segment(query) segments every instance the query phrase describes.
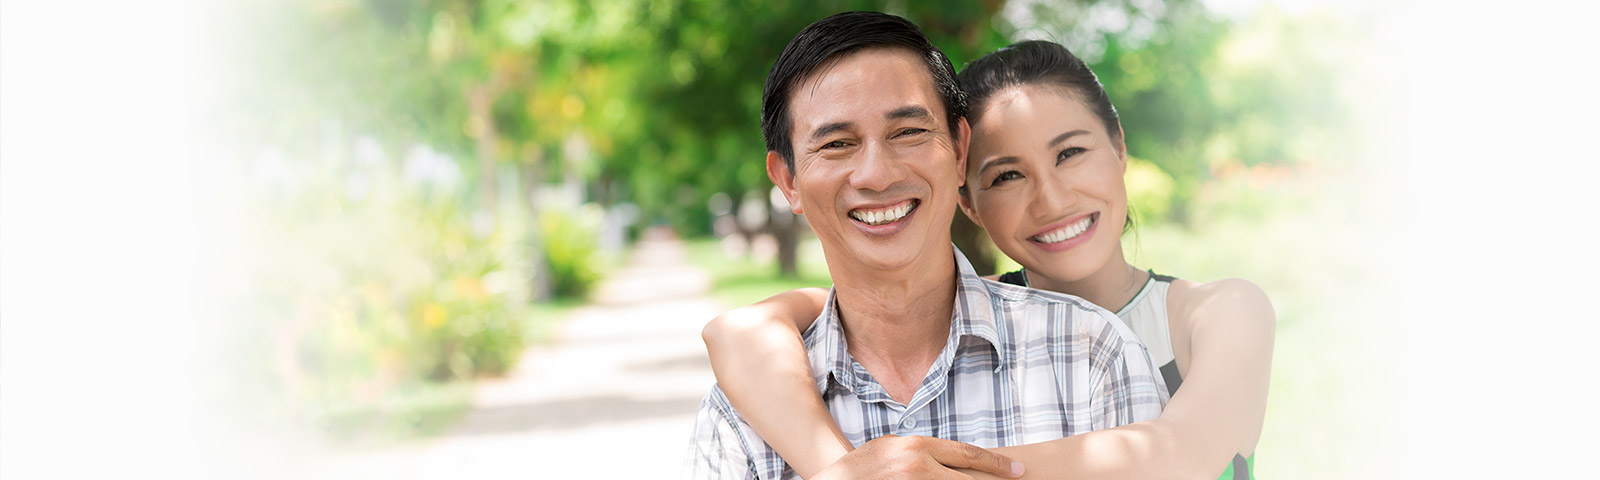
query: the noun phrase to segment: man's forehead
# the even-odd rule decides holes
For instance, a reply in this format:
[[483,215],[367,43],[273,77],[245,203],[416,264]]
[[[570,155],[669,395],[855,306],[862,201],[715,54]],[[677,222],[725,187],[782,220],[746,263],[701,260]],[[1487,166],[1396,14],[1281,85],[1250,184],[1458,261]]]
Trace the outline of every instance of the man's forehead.
[[[903,47],[871,47],[836,56],[829,59],[808,75],[790,93],[790,108],[796,113],[819,113],[838,109],[840,114],[886,115],[895,109],[909,105],[922,106],[937,115],[942,115],[944,109],[933,76],[916,52]],[[794,119],[796,125],[829,121],[804,115]],[[869,111],[858,111],[868,103],[878,104]]]

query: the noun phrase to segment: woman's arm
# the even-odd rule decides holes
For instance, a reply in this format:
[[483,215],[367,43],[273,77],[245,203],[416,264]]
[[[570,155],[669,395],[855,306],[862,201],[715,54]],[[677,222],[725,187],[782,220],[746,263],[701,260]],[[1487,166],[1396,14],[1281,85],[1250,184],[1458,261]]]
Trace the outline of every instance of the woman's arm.
[[[1171,315],[1187,315],[1191,350],[1190,364],[1182,386],[1158,419],[1041,443],[992,449],[1028,465],[1026,478],[1123,479],[1149,478],[1154,479],[1179,478],[1212,479],[1222,472],[1235,453],[1252,451],[1264,417],[1276,320],[1269,300],[1260,288],[1246,280],[1230,279],[1197,286],[1172,306]],[[969,471],[975,478],[995,478]]]
[[710,321],[702,332],[716,377],[723,392],[744,418],[785,460],[802,477],[809,478],[849,452],[853,448],[824,406],[818,394],[800,333],[822,312],[828,293],[826,289],[806,288],[784,292],[752,305],[731,310]]
[[892,438],[887,436],[862,445],[865,451],[852,453],[853,448],[823,404],[814,384],[810,363],[799,332],[809,327],[825,306],[828,292],[824,289],[808,288],[785,292],[752,305],[732,310],[710,321],[702,332],[714,370],[724,394],[750,425],[768,442],[801,477],[811,478],[828,468],[827,478],[856,478],[866,471],[881,474],[909,465],[916,467],[901,473],[920,478],[927,476],[908,472],[951,472],[947,468],[967,467],[1015,478],[1022,473],[1023,466],[1012,459],[965,443],[921,437]]

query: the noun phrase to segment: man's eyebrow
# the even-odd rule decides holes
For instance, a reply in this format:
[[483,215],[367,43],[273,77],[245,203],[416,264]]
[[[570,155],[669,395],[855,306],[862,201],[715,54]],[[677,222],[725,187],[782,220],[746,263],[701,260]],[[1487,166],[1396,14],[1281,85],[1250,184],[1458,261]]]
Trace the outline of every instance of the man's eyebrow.
[[926,108],[919,106],[904,106],[887,113],[886,118],[891,120],[900,119],[931,119],[932,115]]
[[1052,139],[1046,146],[1051,146],[1057,144],[1077,135],[1089,134],[1088,131],[1079,129],[1067,132],[1061,134]]
[[812,133],[810,139],[814,141],[818,140],[825,136],[835,132],[852,128],[853,124],[849,122],[833,122],[821,126]]

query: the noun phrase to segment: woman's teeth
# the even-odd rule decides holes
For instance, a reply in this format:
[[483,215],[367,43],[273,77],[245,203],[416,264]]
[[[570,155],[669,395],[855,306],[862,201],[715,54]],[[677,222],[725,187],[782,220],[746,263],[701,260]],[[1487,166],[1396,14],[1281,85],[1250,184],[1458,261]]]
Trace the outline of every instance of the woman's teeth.
[[1087,230],[1093,224],[1095,216],[1091,215],[1075,223],[1050,232],[1032,237],[1032,239],[1041,243],[1055,243],[1074,238]]
[[873,226],[888,224],[901,219],[915,207],[916,201],[909,201],[897,206],[876,210],[853,210],[848,214],[854,219]]

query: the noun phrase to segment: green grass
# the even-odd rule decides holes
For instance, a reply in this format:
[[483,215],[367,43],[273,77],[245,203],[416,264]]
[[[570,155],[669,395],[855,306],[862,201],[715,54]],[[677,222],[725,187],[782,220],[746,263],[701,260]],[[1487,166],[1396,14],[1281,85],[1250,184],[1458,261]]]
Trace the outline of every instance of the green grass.
[[730,308],[750,304],[787,290],[806,287],[829,287],[831,283],[819,244],[813,239],[802,240],[799,252],[799,278],[785,278],[778,276],[778,269],[776,260],[758,261],[747,256],[728,256],[723,250],[719,241],[712,239],[697,239],[687,241],[691,263],[707,272],[712,278],[712,290],[706,296]]
[[528,345],[548,344],[556,340],[557,333],[559,326],[569,318],[575,310],[587,304],[587,299],[557,298],[546,302],[536,302],[530,306],[529,318],[525,332]]
[[315,415],[318,428],[343,448],[357,449],[389,445],[438,435],[456,422],[470,408],[473,386],[471,380],[443,383],[422,382],[393,389],[384,393],[376,406],[366,402],[331,403]]

